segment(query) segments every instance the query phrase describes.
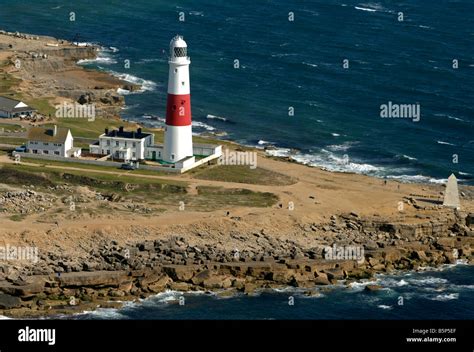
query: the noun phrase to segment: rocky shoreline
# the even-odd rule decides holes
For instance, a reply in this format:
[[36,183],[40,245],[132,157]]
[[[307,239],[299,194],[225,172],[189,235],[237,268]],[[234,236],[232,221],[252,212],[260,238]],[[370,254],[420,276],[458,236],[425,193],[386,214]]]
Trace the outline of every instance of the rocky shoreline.
[[10,88],[12,94],[21,95],[26,101],[30,100],[34,101],[43,100],[48,101],[49,105],[53,106],[65,103],[94,104],[97,116],[105,118],[119,118],[121,110],[125,104],[124,96],[118,93],[118,89],[133,91],[140,89],[138,85],[127,82],[106,73],[94,70],[89,70],[77,64],[81,60],[93,60],[97,58],[101,48],[96,45],[81,46],[76,43],[50,37],[11,32],[0,30],[0,71],[13,77],[19,82],[15,86]]
[[[377,273],[388,273],[398,270],[415,270],[421,267],[432,267],[455,263],[459,258],[474,264],[474,214],[463,214],[458,212],[446,213],[437,219],[410,225],[361,218],[355,214],[335,215],[328,224],[306,224],[302,226],[302,231],[321,238],[320,246],[306,248],[292,241],[276,239],[262,231],[250,234],[261,247],[230,251],[221,249],[215,243],[198,246],[189,244],[184,237],[172,236],[165,240],[133,242],[122,245],[115,241],[103,241],[90,248],[87,256],[71,258],[51,253],[40,255],[38,262],[33,265],[18,266],[12,265],[3,266],[0,275],[0,315],[19,318],[76,313],[101,307],[121,307],[121,302],[140,299],[169,290],[182,291],[219,291],[221,295],[231,295],[238,292],[253,294],[256,290],[282,288],[290,286],[307,289],[335,284],[343,280],[346,285],[352,282],[373,277]],[[323,249],[336,243],[338,246],[361,245],[364,249],[364,260],[327,260]],[[368,290],[376,290],[380,287],[367,286]]]

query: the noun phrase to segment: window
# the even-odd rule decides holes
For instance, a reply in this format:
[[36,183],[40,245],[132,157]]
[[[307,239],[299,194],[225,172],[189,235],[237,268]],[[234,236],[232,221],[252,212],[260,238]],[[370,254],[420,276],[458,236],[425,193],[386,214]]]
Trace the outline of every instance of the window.
[[127,147],[127,141],[125,141],[124,146]]
[[187,48],[185,47],[175,47],[174,50],[175,57],[186,57],[187,55]]
[[133,142],[132,145],[135,149],[136,146],[136,142]]
[[44,147],[45,146],[48,146],[50,144],[47,142],[43,142]]
[[56,155],[60,155],[60,152],[59,151],[55,151],[54,154]]
[[132,154],[133,159],[134,158],[136,157],[136,153],[134,151]]
[[185,84],[185,82],[184,81],[181,82],[182,84],[183,87]]
[[48,150],[44,150],[43,153],[45,154],[49,154],[49,151]]
[[116,141],[116,147],[119,147],[119,141]]
[[36,150],[33,150],[33,154],[38,154],[38,150],[34,149]]
[[174,160],[175,159],[175,155],[173,154],[171,154],[171,159]]
[[107,140],[107,146],[110,146],[110,140]]
[[107,155],[111,154],[110,153],[110,150],[107,150]]

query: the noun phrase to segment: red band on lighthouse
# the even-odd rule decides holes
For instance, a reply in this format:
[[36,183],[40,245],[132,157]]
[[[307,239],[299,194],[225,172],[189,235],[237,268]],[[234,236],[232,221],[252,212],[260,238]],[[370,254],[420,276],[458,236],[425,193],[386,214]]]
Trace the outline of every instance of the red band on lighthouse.
[[181,95],[168,94],[167,103],[166,121],[166,125],[173,126],[187,126],[191,125],[191,109],[190,96],[189,94]]

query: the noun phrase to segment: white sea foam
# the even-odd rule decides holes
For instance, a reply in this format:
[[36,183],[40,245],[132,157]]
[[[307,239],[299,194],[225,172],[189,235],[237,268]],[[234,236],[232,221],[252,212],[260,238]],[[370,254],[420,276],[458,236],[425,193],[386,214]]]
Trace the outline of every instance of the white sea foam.
[[85,47],[94,46],[97,45],[89,42],[73,42],[73,44],[79,47]]
[[78,61],[77,64],[82,65],[93,64],[97,63],[98,64],[103,64],[107,65],[116,64],[117,62],[116,60],[110,57],[104,56],[98,56],[97,58],[93,59],[83,59]]
[[452,293],[450,294],[446,294],[438,295],[432,298],[431,299],[431,300],[440,301],[444,301],[455,300],[459,298],[459,293]]
[[258,143],[258,145],[263,145],[272,144],[270,142],[263,140],[259,140]]
[[410,284],[409,283],[409,282],[403,279],[389,278],[380,278],[379,284],[385,287],[402,287]]
[[425,277],[427,278],[413,279],[409,279],[410,284],[419,286],[420,285],[435,285],[444,284],[448,283],[448,280],[446,279],[434,277]]
[[121,314],[118,308],[97,308],[96,310],[90,311],[84,311],[79,313],[73,314],[76,316],[87,315],[109,320],[117,320],[125,318],[126,317],[122,314]]
[[146,80],[135,76],[130,74],[120,73],[113,71],[109,71],[109,73],[120,79],[130,83],[140,85],[141,89],[137,92],[153,91],[156,89],[157,85],[156,83],[150,80]]
[[205,14],[201,11],[190,11],[189,14],[195,16],[199,16],[203,17],[204,15]]
[[374,12],[378,11],[376,9],[361,7],[355,6],[355,9],[369,12]]
[[448,119],[452,119],[458,121],[464,122],[466,120],[464,120],[460,118],[455,117],[450,115],[447,115]]
[[456,145],[448,142],[438,140],[437,143],[443,145],[447,145],[454,146]]
[[378,283],[378,281],[364,281],[360,282],[353,282],[348,285],[351,290],[357,292],[364,290],[367,285],[373,285]]
[[277,54],[273,54],[270,56],[280,58],[282,57],[295,56],[299,54],[293,53],[281,53]]
[[330,145],[326,146],[326,148],[332,151],[346,151],[350,149],[356,142],[345,142],[345,143],[338,145]]
[[378,3],[361,3],[357,5],[359,6],[355,6],[355,9],[362,11],[371,12],[377,12],[394,13],[395,11],[387,9],[380,4]]
[[402,157],[407,159],[410,160],[417,160],[417,158],[413,157],[403,154]]
[[455,120],[457,121],[464,122],[466,121],[462,119],[451,115],[441,113],[437,113],[435,114],[434,115],[434,116],[441,117],[447,117],[449,119]]
[[389,310],[393,309],[393,307],[388,305],[378,305],[377,307],[382,309]]
[[285,148],[277,148],[279,149],[275,149],[267,150],[266,153],[271,156],[278,157],[287,157],[291,156],[291,149]]
[[203,128],[209,131],[213,131],[217,129],[209,125],[199,121],[192,121],[192,126],[194,127],[198,127]]
[[316,154],[305,154],[293,151],[287,148],[278,148],[280,149],[268,150],[266,151],[268,155],[279,157],[288,157],[297,162],[306,165],[314,167],[319,167],[327,171],[350,172],[363,174],[368,173],[373,173],[378,174],[383,172],[383,168],[364,163],[349,162],[346,158],[340,157],[325,149],[321,149],[320,153]]
[[331,135],[335,137],[339,137],[341,135],[337,133],[331,133]]
[[447,181],[447,179],[438,179],[422,175],[387,175],[389,176],[385,176],[389,179],[393,179],[398,180],[402,182],[419,183],[428,183],[441,184],[445,184]]
[[319,67],[317,66],[319,65],[310,63],[304,62],[302,62],[302,64],[313,67]]
[[125,89],[119,88],[118,87],[117,92],[118,94],[123,95],[129,95],[130,93],[130,91]]
[[223,117],[210,114],[209,114],[205,117],[208,119],[214,119],[223,121],[227,121],[227,118]]

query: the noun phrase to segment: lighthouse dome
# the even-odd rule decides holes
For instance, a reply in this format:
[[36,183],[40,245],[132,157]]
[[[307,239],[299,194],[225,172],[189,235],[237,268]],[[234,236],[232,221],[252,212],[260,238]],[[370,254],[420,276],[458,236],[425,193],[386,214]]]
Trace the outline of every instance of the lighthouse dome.
[[170,45],[170,54],[171,58],[182,58],[182,57],[186,58],[187,56],[187,45],[182,36],[178,35],[177,35],[171,40]]

